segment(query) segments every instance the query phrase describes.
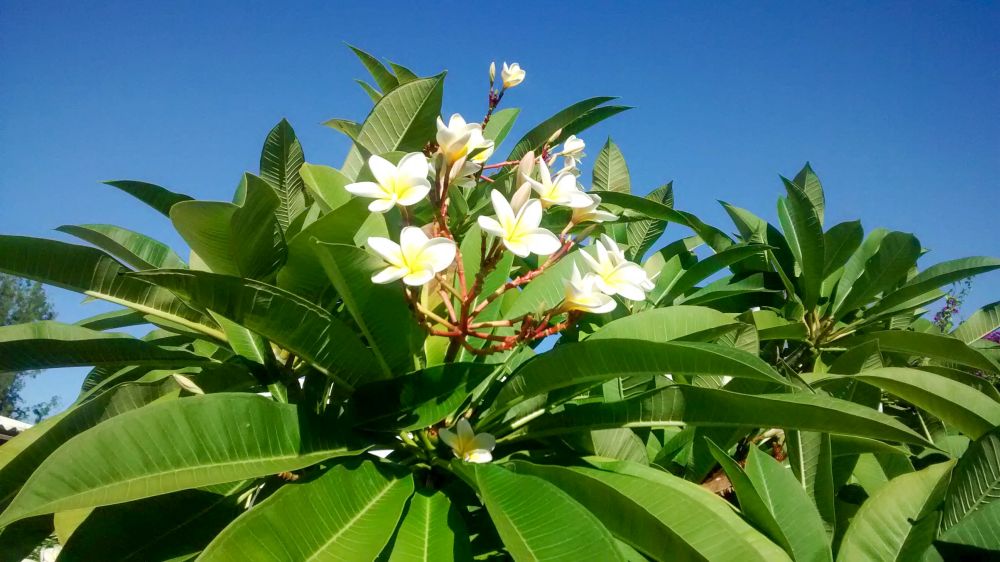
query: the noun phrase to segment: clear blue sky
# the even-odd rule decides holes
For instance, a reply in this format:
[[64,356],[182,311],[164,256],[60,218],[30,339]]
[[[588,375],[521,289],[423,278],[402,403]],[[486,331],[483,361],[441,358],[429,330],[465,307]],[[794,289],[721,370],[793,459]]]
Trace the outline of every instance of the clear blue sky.
[[[489,61],[519,61],[529,75],[504,101],[524,108],[518,132],[572,102],[594,95],[616,95],[637,108],[585,134],[591,161],[610,134],[628,158],[635,190],[643,193],[673,178],[678,206],[729,229],[717,198],[749,208],[774,221],[780,174],[793,174],[809,159],[827,187],[827,224],[860,217],[867,230],[879,226],[916,233],[932,252],[923,263],[965,256],[1000,254],[996,190],[1000,166],[1000,4],[965,2],[716,3],[588,2],[397,3],[297,2],[53,2],[38,0],[0,4],[0,232],[63,238],[51,229],[63,224],[106,222],[136,229],[182,248],[167,220],[98,181],[142,178],[204,199],[229,199],[242,171],[256,170],[260,146],[269,128],[284,116],[296,127],[309,162],[340,165],[347,147],[340,135],[318,124],[331,116],[362,120],[370,103],[352,79],[366,74],[342,42],[347,41],[426,74],[448,69],[444,112],[480,115]],[[32,401],[59,394],[64,406],[74,398],[84,370],[66,369],[46,372],[27,389]],[[100,304],[81,305],[78,295],[53,290],[60,320],[71,322],[106,309]],[[974,307],[1000,298],[1000,274],[978,279],[969,302]],[[671,225],[668,239],[687,235]]]

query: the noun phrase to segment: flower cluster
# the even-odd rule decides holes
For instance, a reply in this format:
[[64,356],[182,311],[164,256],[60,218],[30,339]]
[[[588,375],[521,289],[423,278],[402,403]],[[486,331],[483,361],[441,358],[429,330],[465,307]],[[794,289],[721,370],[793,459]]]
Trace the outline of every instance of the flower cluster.
[[[475,355],[510,349],[518,343],[551,335],[571,325],[582,312],[603,313],[615,309],[617,297],[634,301],[643,300],[654,285],[641,266],[626,259],[625,252],[606,234],[589,244],[584,242],[601,223],[619,219],[615,214],[601,209],[601,197],[587,192],[579,182],[579,165],[584,156],[585,142],[572,134],[563,139],[561,131],[555,133],[538,155],[530,151],[519,160],[488,164],[495,150],[494,141],[485,136],[484,127],[506,90],[521,83],[526,73],[517,64],[503,65],[501,88],[495,89],[495,66],[491,66],[489,106],[482,122],[468,122],[458,113],[446,120],[438,117],[436,134],[426,153],[408,153],[395,164],[376,154],[367,159],[371,180],[348,184],[345,189],[354,195],[372,199],[368,210],[382,214],[397,208],[403,225],[397,242],[387,237],[370,237],[366,245],[386,262],[386,267],[372,276],[372,282],[382,284],[402,281],[415,316],[431,334],[451,338],[450,356],[462,346]],[[572,272],[565,280],[565,299],[549,310],[505,320],[484,320],[479,318],[491,303],[508,291],[523,287],[569,254],[573,260]],[[523,260],[538,255],[545,260],[518,262],[518,267],[530,269],[512,278],[488,294],[483,294],[484,278],[493,271],[506,251]],[[475,279],[465,279],[465,263],[457,241],[467,233],[471,218],[484,235]],[[492,210],[475,217],[457,217],[448,209],[456,189],[466,198],[488,198]],[[567,221],[559,235],[542,225],[561,220]],[[426,225],[413,224],[419,216],[427,217],[427,206],[433,219]],[[515,185],[509,196],[494,186]],[[489,345],[471,345],[470,339],[485,340]],[[501,174],[513,182],[496,183]],[[586,246],[570,255],[574,246]],[[561,149],[551,146],[561,140]]]

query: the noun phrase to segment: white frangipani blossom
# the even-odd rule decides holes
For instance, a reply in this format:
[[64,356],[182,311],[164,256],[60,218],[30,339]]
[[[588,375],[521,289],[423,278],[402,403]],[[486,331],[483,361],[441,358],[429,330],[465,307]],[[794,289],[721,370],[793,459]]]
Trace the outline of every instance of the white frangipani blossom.
[[612,311],[616,306],[616,301],[610,296],[600,291],[596,286],[597,276],[591,272],[583,277],[574,263],[571,277],[566,283],[565,297],[561,309],[568,311],[575,310],[594,313],[604,313]]
[[559,153],[564,159],[566,167],[575,168],[580,161],[584,156],[585,142],[574,135],[570,135],[563,143],[563,150]]
[[441,440],[452,449],[456,457],[466,462],[479,463],[487,463],[492,461],[492,452],[496,443],[494,436],[488,433],[476,434],[469,423],[465,418],[460,418],[456,425],[456,432],[443,428],[439,430],[438,434]]
[[545,256],[555,253],[561,246],[560,240],[552,232],[540,227],[543,211],[541,203],[535,199],[529,199],[515,212],[511,205],[498,190],[492,190],[490,195],[497,219],[483,216],[478,217],[478,223],[483,230],[501,238],[505,247],[517,256],[526,257],[532,253]]
[[574,175],[567,173],[560,173],[553,178],[545,162],[539,162],[539,170],[540,182],[529,177],[527,181],[538,196],[544,206],[560,205],[573,208],[588,207],[592,202],[589,196],[580,189]]
[[491,156],[494,149],[494,143],[483,136],[482,126],[478,123],[467,123],[460,114],[456,113],[450,117],[449,121],[446,125],[442,118],[438,116],[436,139],[441,153],[445,155],[449,166],[467,157],[471,153],[477,150],[482,149],[479,153],[472,156],[470,160],[477,163],[482,163]]
[[376,181],[357,182],[344,186],[347,191],[358,196],[375,199],[367,208],[373,212],[384,213],[396,205],[405,206],[413,205],[424,199],[430,191],[430,183],[427,179],[429,168],[425,155],[419,153],[409,153],[400,160],[398,166],[377,155],[373,155],[368,159],[369,167]]
[[619,295],[632,301],[641,301],[645,299],[646,293],[654,288],[653,283],[641,266],[625,259],[624,252],[620,249],[615,241],[606,235],[602,235],[602,239],[594,243],[596,258],[585,251],[580,253],[591,268],[595,278],[595,284],[603,292],[608,295]]
[[519,63],[515,62],[508,66],[508,65],[505,61],[502,67],[501,76],[504,89],[505,88],[512,88],[522,83],[527,73],[520,67]]
[[380,285],[402,279],[405,284],[412,286],[420,286],[433,279],[436,274],[448,268],[454,261],[456,254],[456,245],[454,241],[442,237],[430,238],[420,228],[411,226],[402,228],[399,245],[388,238],[370,237],[367,241],[368,246],[382,257],[390,266],[372,276],[372,281]]
[[593,222],[598,223],[618,220],[618,215],[598,209],[601,202],[600,196],[596,194],[588,194],[591,200],[591,204],[585,207],[574,208],[571,221],[575,224],[586,222]]

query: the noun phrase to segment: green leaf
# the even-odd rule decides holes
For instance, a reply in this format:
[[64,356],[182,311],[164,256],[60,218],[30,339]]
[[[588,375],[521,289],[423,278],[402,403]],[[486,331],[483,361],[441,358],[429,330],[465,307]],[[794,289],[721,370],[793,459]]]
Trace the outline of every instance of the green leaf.
[[401,65],[389,61],[389,65],[394,72],[400,84],[404,84],[419,78],[413,71]]
[[629,170],[620,149],[609,138],[594,162],[592,183],[593,189],[599,191],[611,191],[625,193],[631,193]]
[[[433,138],[436,131],[436,121],[441,109],[444,73],[433,77],[412,81],[400,86],[383,96],[363,123],[356,142],[371,154],[382,154],[395,151],[412,152],[421,150],[427,141]],[[360,152],[353,148],[340,171],[349,178],[356,178],[364,163]]]
[[409,371],[413,365],[413,355],[421,348],[424,332],[415,325],[401,285],[395,284],[378,285],[372,282],[372,275],[386,266],[383,261],[360,248],[344,244],[328,244],[316,242],[313,248],[328,277],[366,340],[379,363],[386,378]]
[[349,44],[348,46],[371,74],[379,88],[386,94],[399,86],[399,81],[378,59],[366,52]]
[[352,141],[356,140],[361,128],[361,124],[346,119],[332,118],[322,123],[323,126],[326,126],[342,133],[349,137]]
[[517,161],[530,151],[538,151],[558,130],[563,129],[588,112],[615,98],[611,97],[593,97],[576,103],[562,110],[533,128],[518,141],[506,159],[508,161]]
[[[880,388],[921,408],[955,427],[973,439],[978,438],[1000,423],[1000,404],[981,392],[964,384],[930,372],[905,368],[890,367],[863,371],[856,375],[848,375],[843,377],[861,381]],[[835,379],[842,377],[831,376]]]
[[163,348],[122,333],[101,332],[73,325],[49,321],[0,327],[0,372],[14,372],[47,368],[78,366],[121,365],[125,364],[161,367],[178,367],[209,362],[210,360],[183,350]]
[[819,221],[822,224],[824,216],[825,202],[825,198],[821,182],[812,169],[810,163],[807,162],[801,171],[794,177],[793,182],[807,197],[810,203],[810,206],[814,208]]
[[745,471],[721,449],[711,442],[708,449],[725,471],[738,497],[740,508],[751,521],[777,543],[795,560],[832,560],[832,555],[823,522],[816,508],[797,481],[781,464],[754,446],[750,447]]
[[148,322],[143,314],[129,309],[121,309],[95,315],[81,320],[74,325],[93,330],[99,330],[103,331],[148,324]]
[[798,265],[799,287],[804,306],[808,310],[813,309],[818,301],[822,282],[824,278],[825,255],[824,236],[821,219],[818,212],[807,195],[796,185],[783,178],[788,195],[786,199],[779,199],[778,208],[778,215],[791,251]]
[[357,453],[359,449],[349,450],[343,437],[325,420],[314,418],[290,405],[282,404],[251,394],[217,393],[158,403],[111,418],[67,442],[48,457],[32,475],[0,518],[0,527],[30,516],[81,508],[115,504],[182,490],[299,469],[329,458]]
[[[815,507],[827,534],[832,535],[836,524],[835,503],[835,484],[833,479],[832,464],[833,458],[831,436],[826,433],[792,430],[786,430],[785,433],[789,464],[802,489]],[[864,438],[849,438],[857,441]]]
[[50,514],[27,519],[8,525],[0,530],[0,543],[4,547],[2,553],[5,559],[13,562],[23,560],[30,556],[36,547],[54,533],[53,518]]
[[1000,495],[1000,428],[995,428],[971,444],[956,466],[946,498],[942,523],[942,540],[977,546],[1000,551],[1000,512],[998,508]]
[[288,228],[294,218],[306,209],[307,199],[300,169],[304,162],[303,150],[288,120],[282,119],[269,133],[265,141],[260,158],[260,175],[274,190],[277,195],[278,205],[273,211],[283,232]]
[[102,182],[125,192],[145,203],[162,214],[168,217],[172,206],[177,203],[193,199],[187,195],[173,192],[159,186],[145,182],[130,180],[115,180]]
[[507,108],[494,113],[487,124],[483,129],[483,134],[486,139],[494,141],[495,145],[499,145],[506,138],[513,126],[520,112],[520,108]]
[[725,501],[705,489],[665,472],[630,462],[588,459],[588,466],[566,467],[539,465],[519,461],[513,464],[518,472],[539,476],[554,484],[580,502],[604,524],[618,539],[655,560],[748,560],[771,561],[788,559],[780,549],[743,521]]
[[468,464],[453,460],[452,468],[478,491],[505,546],[516,561],[562,561],[595,560],[608,561],[623,560],[610,533],[593,514],[557,486],[536,476],[516,473],[492,464]]
[[583,259],[575,252],[564,257],[529,283],[518,293],[515,302],[504,315],[505,318],[517,318],[527,314],[536,314],[552,308],[562,302],[566,291],[565,280],[570,278],[573,265],[576,264],[583,271]]
[[539,437],[589,429],[620,427],[659,427],[683,425],[773,427],[824,432],[917,444],[930,445],[925,439],[890,416],[860,405],[823,395],[806,393],[749,395],[719,389],[674,385],[653,391],[625,401],[606,404],[596,403],[564,406],[563,411],[541,417],[527,424],[523,437]]
[[351,181],[337,169],[327,166],[304,163],[300,168],[299,173],[309,194],[317,201],[324,213],[328,213],[346,203],[351,199],[351,194],[343,188]]
[[459,510],[444,493],[421,490],[417,490],[410,499],[409,506],[401,522],[391,547],[389,562],[442,562],[470,559],[469,544],[469,536]]
[[682,305],[648,310],[627,316],[610,322],[599,329],[587,339],[591,341],[606,339],[623,339],[644,340],[654,342],[664,342],[681,339],[692,341],[706,341],[714,336],[733,329],[738,323],[732,314],[722,313],[712,308]]
[[889,289],[902,279],[913,266],[920,254],[920,243],[913,235],[900,232],[886,233],[875,230],[845,264],[845,269],[836,289],[833,310],[835,317],[839,318],[847,313],[865,305],[877,295]]
[[376,89],[364,81],[359,79],[355,79],[355,82],[361,86],[361,87],[374,103],[378,103],[382,99],[383,95]]
[[173,207],[170,216],[175,227],[191,248],[212,271],[216,273],[253,278],[265,278],[277,270],[284,262],[287,251],[276,216],[281,202],[270,185],[259,177],[245,173],[246,191],[246,201],[240,206],[225,202],[193,201],[179,203]]
[[465,363],[450,363],[427,368],[410,374],[384,381],[379,381],[360,386],[352,396],[349,407],[355,424],[370,429],[385,429],[395,431],[407,431],[431,426],[455,412],[468,398],[479,384],[496,368],[492,365]]
[[562,143],[571,135],[577,135],[591,127],[611,117],[634,108],[630,106],[609,105],[594,108],[587,111],[562,128],[562,132],[557,139],[557,143]]
[[[667,222],[659,220],[640,220],[627,223],[627,239],[629,248],[629,257],[634,260],[641,259],[665,231]],[[673,187],[671,181],[647,194],[646,198],[669,207],[673,206]]]
[[733,245],[733,241],[724,233],[718,229],[703,222],[692,214],[676,210],[663,204],[648,199],[625,193],[609,191],[599,192],[603,203],[619,206],[642,214],[647,218],[673,222],[690,228],[707,244],[715,251],[719,252]]
[[171,321],[198,332],[223,341],[224,335],[213,322],[188,307],[169,291],[156,288],[147,282],[126,276],[128,269],[102,251],[92,248],[44,239],[0,235],[0,271],[23,277],[131,308],[137,311]]
[[864,232],[860,221],[851,221],[837,224],[830,228],[824,235],[824,259],[823,278],[825,279],[845,265],[850,258],[860,246],[864,238]]
[[739,245],[727,248],[702,260],[697,261],[689,267],[667,288],[666,292],[656,299],[655,304],[670,304],[693,288],[700,282],[727,267],[758,254],[762,248],[754,245]]
[[918,357],[928,357],[945,362],[956,363],[985,371],[1000,372],[1000,366],[987,355],[953,337],[944,335],[900,330],[884,330],[842,340],[843,346],[852,347],[871,341],[877,341],[880,349],[887,352],[903,353]]
[[116,226],[100,224],[77,225],[61,225],[57,230],[76,236],[117,257],[126,263],[138,269],[171,268],[186,268],[187,264],[171,249],[166,245],[142,234]]
[[[118,505],[95,508],[64,544],[58,556],[64,561],[114,560],[127,561],[188,559],[198,553],[224,528],[243,511],[235,495],[211,492],[203,489],[181,491]],[[230,486],[234,493],[247,486],[241,482]]]
[[866,311],[866,315],[870,316],[911,300],[945,285],[1000,268],[1000,259],[985,257],[971,257],[940,263],[926,269],[907,281],[903,286],[885,296],[873,307]]
[[937,521],[940,515],[935,510],[943,499],[954,461],[931,465],[920,471],[898,476],[880,488],[864,502],[850,523],[839,550],[838,560],[844,561],[865,560],[878,561],[913,560],[918,559],[935,538]]
[[502,404],[517,402],[550,391],[585,384],[596,384],[612,378],[637,375],[725,375],[788,384],[773,368],[755,356],[745,352],[713,344],[686,342],[653,342],[623,339],[606,339],[563,345],[529,360],[508,379],[498,396],[497,403]]
[[413,477],[409,472],[394,470],[371,461],[349,461],[334,466],[319,476],[308,481],[285,485],[272,496],[240,517],[215,538],[203,552],[200,558],[210,560],[293,562],[309,560],[374,560],[389,540],[414,489]]
[[954,330],[951,335],[956,338],[968,344],[979,340],[988,334],[1000,327],[1000,301],[998,301],[984,306],[971,315]]
[[156,272],[135,273],[152,282],[170,290],[196,305],[214,311],[255,332],[307,360],[317,369],[331,377],[349,391],[360,382],[379,378],[378,362],[350,327],[322,308],[285,291],[261,282],[202,272],[164,270]]

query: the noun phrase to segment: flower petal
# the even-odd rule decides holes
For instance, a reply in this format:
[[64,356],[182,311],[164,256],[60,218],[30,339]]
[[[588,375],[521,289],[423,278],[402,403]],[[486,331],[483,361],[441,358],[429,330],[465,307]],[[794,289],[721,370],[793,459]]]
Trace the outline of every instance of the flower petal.
[[400,236],[400,247],[402,256],[407,262],[415,265],[420,254],[424,247],[430,240],[420,227],[408,226],[402,229]]
[[546,229],[540,228],[536,228],[529,232],[522,235],[522,239],[532,253],[542,256],[550,255],[556,252],[561,247],[562,243],[556,235]]
[[387,238],[379,237],[369,237],[367,240],[368,247],[380,255],[384,260],[393,265],[399,267],[405,267],[405,261],[402,254],[400,245]]
[[475,436],[475,434],[470,424],[466,418],[460,418],[457,423],[456,427],[459,439],[462,445],[466,445],[472,442]]
[[380,284],[387,284],[399,280],[405,276],[410,272],[407,268],[392,266],[390,266],[372,275],[371,279],[373,283]]
[[492,462],[492,455],[490,451],[482,450],[474,450],[468,452],[463,455],[463,459],[467,462],[481,464]]
[[411,185],[398,194],[398,198],[397,203],[402,206],[408,206],[416,204],[423,200],[430,191],[431,187],[428,179],[422,179]]
[[477,450],[491,451],[495,448],[496,440],[494,436],[488,433],[480,433],[474,437],[474,438],[471,442],[471,448]]
[[425,265],[435,273],[441,272],[449,267],[454,261],[456,254],[456,243],[446,238],[433,238],[426,243],[417,258],[422,265]]
[[407,285],[412,286],[421,286],[432,280],[434,277],[434,272],[428,269],[410,273],[403,278],[403,282]]
[[505,238],[503,241],[505,248],[516,256],[524,258],[530,255],[531,251],[526,243],[522,240],[512,241]]
[[381,198],[385,196],[385,190],[383,190],[381,186],[373,182],[359,182],[346,185],[345,190],[357,196],[372,198]]
[[371,202],[368,207],[368,210],[374,213],[384,213],[391,209],[395,204],[395,200],[392,198],[388,198],[386,199],[377,199]]
[[511,206],[499,190],[493,189],[490,195],[491,199],[498,222],[506,228],[515,222],[515,215]]
[[422,153],[414,152],[405,155],[399,162],[397,169],[399,175],[409,178],[426,180],[428,174],[429,168],[426,157]]
[[504,232],[503,227],[496,220],[491,217],[479,216],[477,222],[482,230],[491,234],[502,237]]
[[537,200],[529,200],[520,210],[517,217],[517,227],[519,231],[524,232],[529,230],[538,228],[542,218],[543,210],[541,202]]
[[371,155],[368,161],[369,167],[378,184],[384,187],[392,184],[397,172],[396,166],[381,156],[375,155]]
[[458,438],[455,433],[448,429],[443,428],[438,430],[438,435],[440,440],[444,442],[448,447],[455,448],[458,444]]

